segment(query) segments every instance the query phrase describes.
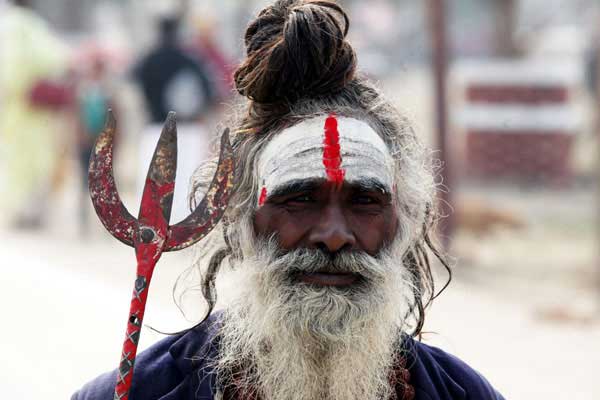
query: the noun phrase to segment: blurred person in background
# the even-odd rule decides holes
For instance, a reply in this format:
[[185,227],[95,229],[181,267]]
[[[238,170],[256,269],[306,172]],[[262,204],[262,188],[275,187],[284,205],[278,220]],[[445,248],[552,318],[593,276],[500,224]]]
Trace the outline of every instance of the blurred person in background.
[[108,109],[115,109],[114,90],[111,85],[108,74],[106,61],[100,52],[92,57],[90,68],[78,83],[77,94],[76,118],[77,122],[77,156],[81,186],[79,212],[81,234],[86,234],[88,230],[89,199],[88,184],[88,172],[90,155],[97,136],[103,131]]
[[0,16],[0,91],[2,95],[2,106],[0,110],[0,161],[3,165],[3,178],[0,182],[3,186],[1,202],[3,212],[10,216],[9,225],[19,228],[36,228],[42,226],[45,219],[46,207],[52,188],[52,180],[57,174],[58,161],[62,154],[58,147],[61,140],[57,133],[63,130],[58,128],[65,116],[61,111],[66,110],[72,100],[71,88],[59,80],[66,71],[68,60],[66,48],[43,19],[31,9],[29,1],[19,0],[7,5]]
[[[204,244],[196,265],[202,272],[201,288],[210,308],[204,321],[189,331],[166,338],[140,354],[135,364],[131,399],[310,400],[450,400],[457,399],[498,400],[503,399],[481,375],[454,356],[418,341],[427,307],[434,297],[433,278],[428,254],[432,253],[448,266],[429,237],[437,216],[433,205],[437,186],[428,150],[421,145],[409,123],[375,87],[356,72],[357,60],[353,47],[345,40],[349,26],[348,16],[334,1],[280,0],[265,8],[249,25],[245,37],[247,56],[235,73],[236,89],[248,99],[246,110],[234,126],[232,140],[236,169],[235,186],[224,218]],[[121,397],[113,392],[118,372],[114,371],[97,378],[73,396],[72,400],[107,400]],[[221,266],[230,266],[233,299],[222,312],[212,312],[216,301],[215,280]],[[202,166],[196,174],[194,200],[200,201],[212,180],[217,161],[213,159]]]
[[[179,38],[180,20],[179,16],[163,16],[159,21],[159,42],[137,64],[134,69],[134,77],[141,89],[149,113],[150,123],[142,135],[140,150],[139,167],[140,174],[146,172],[163,124],[169,111],[177,112],[178,145],[179,149],[177,167],[178,178],[175,189],[173,211],[173,219],[181,218],[187,215],[188,209],[186,200],[189,187],[186,177],[189,178],[198,164],[208,156],[208,140],[203,123],[216,102],[216,94],[207,70],[200,60],[191,56],[180,43]],[[141,193],[146,176],[138,176],[138,192]]]
[[232,94],[233,85],[234,61],[229,59],[220,47],[216,35],[218,34],[216,22],[212,19],[208,17],[195,18],[196,34],[191,44],[190,48],[191,54],[197,57],[203,64],[209,72],[209,77],[215,91],[215,98],[221,101],[229,99]]

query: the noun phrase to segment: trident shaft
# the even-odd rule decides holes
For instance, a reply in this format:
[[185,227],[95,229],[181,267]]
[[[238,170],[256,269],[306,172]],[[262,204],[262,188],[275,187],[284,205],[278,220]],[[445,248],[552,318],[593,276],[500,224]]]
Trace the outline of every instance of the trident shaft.
[[91,157],[89,171],[89,190],[95,210],[106,229],[120,241],[135,248],[137,263],[137,271],[127,324],[126,334],[121,355],[114,395],[114,399],[128,400],[131,386],[135,361],[150,283],[155,266],[163,252],[183,249],[197,242],[207,235],[219,221],[226,209],[233,184],[234,161],[227,129],[222,136],[220,154],[217,169],[207,193],[196,209],[184,220],[174,225],[169,225],[174,190],[177,152],[177,145],[175,113],[169,114],[154,153],[146,179],[138,219],[134,218],[127,210],[120,199],[113,175],[113,142],[116,126],[116,122],[110,110],[104,130],[97,139]]

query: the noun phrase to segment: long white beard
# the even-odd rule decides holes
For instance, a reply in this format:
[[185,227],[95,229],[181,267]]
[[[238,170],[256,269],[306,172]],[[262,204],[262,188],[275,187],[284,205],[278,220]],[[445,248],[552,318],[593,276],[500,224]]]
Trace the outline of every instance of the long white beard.
[[[219,357],[214,363],[220,383],[234,382],[246,390],[256,390],[262,400],[349,400],[388,399],[393,388],[389,384],[390,371],[399,354],[400,337],[412,295],[412,287],[406,270],[401,261],[405,249],[399,242],[382,251],[376,258],[363,253],[347,253],[332,261],[318,250],[298,250],[282,254],[273,243],[258,243],[258,250],[237,267],[234,274],[239,291],[225,313],[222,327]],[[294,273],[323,270],[356,273],[362,277],[361,282],[349,288],[318,287],[294,281]]]

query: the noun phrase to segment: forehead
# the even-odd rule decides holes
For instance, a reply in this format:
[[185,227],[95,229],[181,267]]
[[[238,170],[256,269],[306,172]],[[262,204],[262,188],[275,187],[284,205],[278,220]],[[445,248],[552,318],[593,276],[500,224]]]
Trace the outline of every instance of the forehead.
[[316,178],[331,179],[333,169],[338,168],[346,182],[378,181],[389,190],[393,184],[393,158],[385,142],[367,123],[353,118],[343,117],[334,117],[320,116],[302,122],[282,131],[271,140],[260,155],[257,169],[262,186],[270,191],[283,184],[290,182]]

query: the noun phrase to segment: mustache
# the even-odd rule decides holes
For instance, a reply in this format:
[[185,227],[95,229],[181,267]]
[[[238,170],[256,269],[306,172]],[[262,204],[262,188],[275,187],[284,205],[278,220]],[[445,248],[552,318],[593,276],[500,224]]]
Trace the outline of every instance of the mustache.
[[282,250],[276,243],[269,241],[263,248],[261,252],[264,260],[268,260],[265,272],[282,276],[293,277],[300,274],[321,273],[327,273],[354,274],[367,281],[377,281],[385,278],[389,271],[381,257],[385,250],[375,257],[363,251],[355,250],[349,250],[336,253],[331,253],[318,249],[301,248],[290,250]]

